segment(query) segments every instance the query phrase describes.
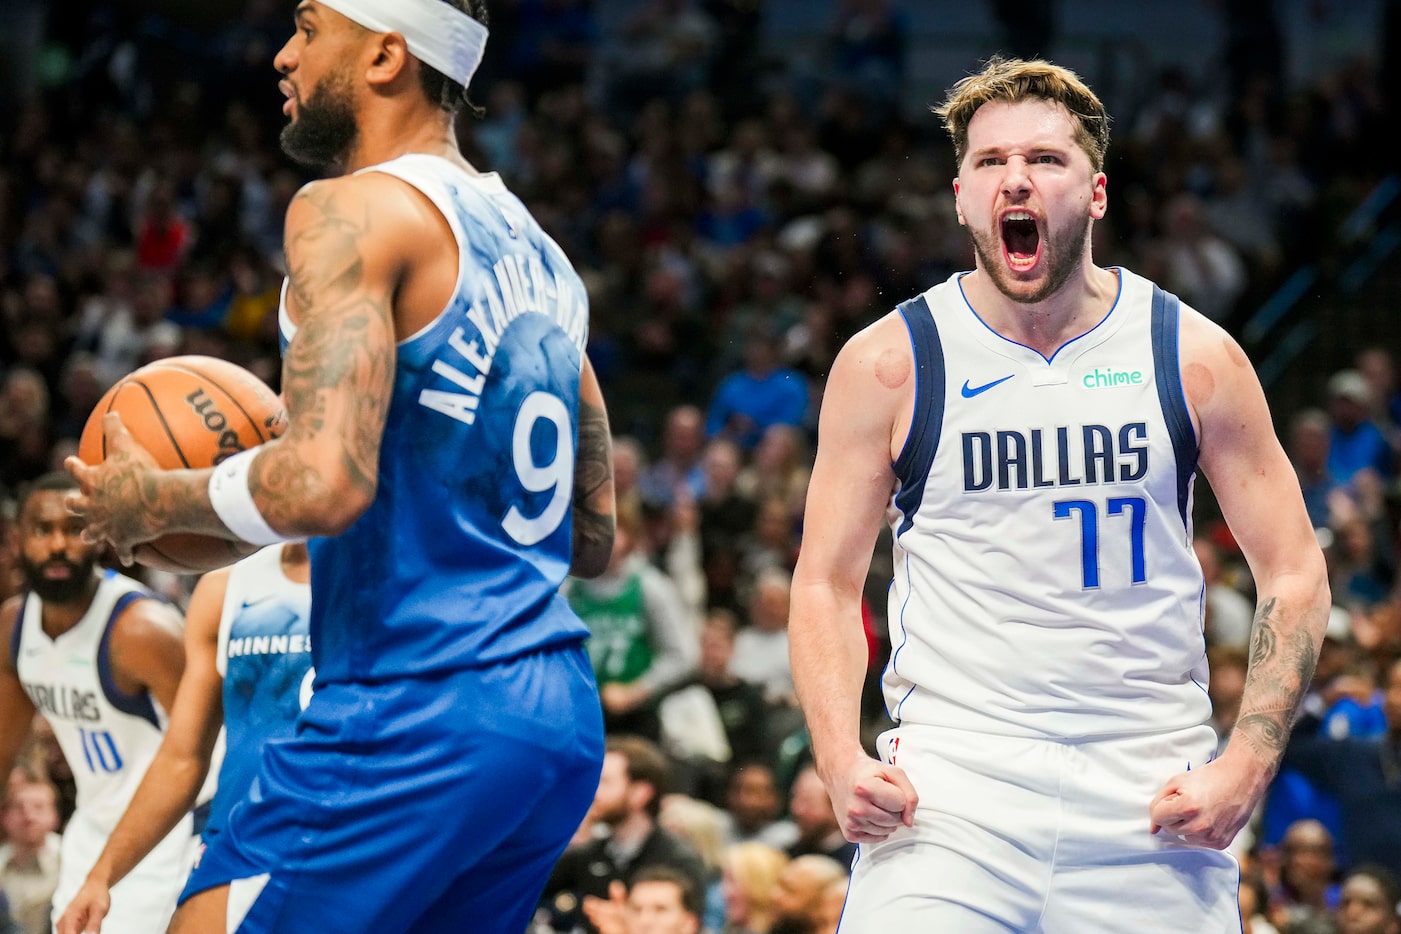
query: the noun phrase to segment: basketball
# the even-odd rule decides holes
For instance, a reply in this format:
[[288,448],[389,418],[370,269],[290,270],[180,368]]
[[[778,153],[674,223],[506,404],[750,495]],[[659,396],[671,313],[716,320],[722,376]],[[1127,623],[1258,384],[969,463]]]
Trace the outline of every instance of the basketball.
[[[106,445],[102,423],[107,412],[117,411],[134,439],[150,452],[162,469],[211,468],[228,457],[281,435],[286,425],[286,413],[278,395],[251,372],[233,363],[212,357],[187,355],[162,359],[145,366],[122,378],[100,399],[86,423],[80,439],[78,455],[85,463],[97,464],[106,458]],[[228,565],[255,549],[227,539],[184,533],[165,536],[137,547],[133,555],[139,564],[181,574],[198,573]]]

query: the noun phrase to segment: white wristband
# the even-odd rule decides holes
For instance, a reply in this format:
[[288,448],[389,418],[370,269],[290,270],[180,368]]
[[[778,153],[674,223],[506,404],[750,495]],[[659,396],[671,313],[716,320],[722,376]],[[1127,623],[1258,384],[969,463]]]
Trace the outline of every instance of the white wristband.
[[214,468],[209,480],[208,493],[212,507],[223,523],[240,539],[251,544],[262,546],[290,541],[292,537],[279,534],[267,524],[252,497],[248,484],[249,473],[258,449],[249,449],[230,457]]

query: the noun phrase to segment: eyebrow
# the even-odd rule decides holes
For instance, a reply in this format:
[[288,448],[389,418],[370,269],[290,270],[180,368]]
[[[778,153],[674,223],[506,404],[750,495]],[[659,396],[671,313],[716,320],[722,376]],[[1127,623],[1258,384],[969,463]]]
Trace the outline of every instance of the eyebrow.
[[303,0],[294,11],[294,21],[305,16],[314,15],[317,10],[312,0]]

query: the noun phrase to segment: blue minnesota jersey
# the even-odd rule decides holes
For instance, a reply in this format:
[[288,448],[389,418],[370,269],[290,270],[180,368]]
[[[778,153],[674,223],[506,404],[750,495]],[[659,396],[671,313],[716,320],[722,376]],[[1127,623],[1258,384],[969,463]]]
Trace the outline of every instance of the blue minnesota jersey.
[[[588,324],[587,292],[567,258],[496,175],[472,176],[442,158],[415,153],[366,170],[394,175],[417,188],[439,208],[457,236],[460,264],[457,290],[448,306],[430,325],[400,342],[394,388],[380,455],[378,493],[370,509],[342,536],[312,540],[312,635],[318,682],[365,680],[474,667],[587,637],[587,631],[558,593],[571,558],[571,516],[578,414],[578,385]],[[283,313],[284,338],[290,339],[290,323]]]
[[226,750],[206,831],[207,835],[224,829],[229,810],[247,794],[259,767],[261,749],[268,741],[293,736],[296,719],[310,697],[312,670],[309,629],[310,587],[288,579],[281,569],[282,546],[271,546],[239,562],[230,571],[219,629],[217,665],[223,677],[223,700]]

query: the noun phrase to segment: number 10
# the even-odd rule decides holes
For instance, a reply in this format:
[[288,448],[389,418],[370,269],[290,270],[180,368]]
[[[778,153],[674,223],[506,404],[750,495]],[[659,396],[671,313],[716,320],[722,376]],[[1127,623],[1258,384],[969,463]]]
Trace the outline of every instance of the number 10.
[[[1054,503],[1054,518],[1059,519],[1070,519],[1073,512],[1078,512],[1081,526],[1081,548],[1083,589],[1094,589],[1099,587],[1098,505],[1091,500],[1068,500]],[[1133,583],[1144,583],[1146,579],[1144,548],[1146,511],[1146,501],[1141,497],[1115,497],[1107,500],[1105,513],[1109,516],[1122,515],[1127,508],[1130,521],[1130,545]]]

